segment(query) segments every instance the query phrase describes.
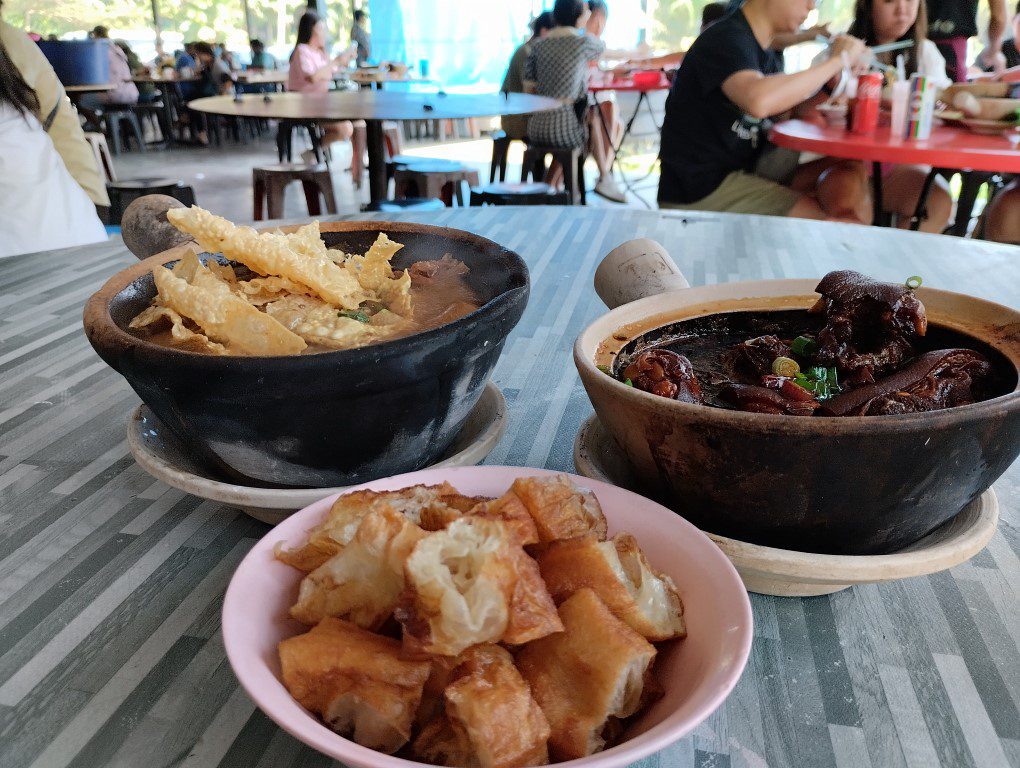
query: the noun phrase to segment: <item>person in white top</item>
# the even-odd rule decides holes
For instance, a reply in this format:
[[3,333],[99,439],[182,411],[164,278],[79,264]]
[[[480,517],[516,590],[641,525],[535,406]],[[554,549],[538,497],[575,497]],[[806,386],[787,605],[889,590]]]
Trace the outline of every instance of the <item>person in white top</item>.
[[[914,46],[904,51],[882,53],[875,56],[884,64],[893,65],[897,54],[904,55],[907,75],[919,73],[934,81],[937,88],[945,88],[952,83],[946,72],[945,60],[933,42],[927,38],[927,20],[925,0],[857,0],[855,17],[848,33],[863,40],[869,47],[912,39]],[[883,210],[896,216],[897,227],[908,228],[930,167],[918,165],[882,164]],[[944,230],[952,211],[952,200],[947,181],[937,176],[927,199],[927,215],[920,225],[921,231],[938,233]],[[863,179],[871,170],[854,161],[835,161],[830,174],[842,174],[848,179]],[[814,103],[825,100],[823,93]]]
[[4,45],[0,39],[0,257],[106,241],[106,232],[98,217],[95,206],[83,188],[72,177],[44,127],[53,118],[39,114],[39,99],[12,62]]

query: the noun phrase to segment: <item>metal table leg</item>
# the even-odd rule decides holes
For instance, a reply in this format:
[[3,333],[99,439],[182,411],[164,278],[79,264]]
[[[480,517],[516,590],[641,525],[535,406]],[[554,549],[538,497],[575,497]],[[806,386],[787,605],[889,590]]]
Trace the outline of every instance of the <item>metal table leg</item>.
[[911,231],[917,231],[921,223],[927,216],[926,206],[936,176],[940,169],[933,168],[928,174],[924,182],[916,204],[915,210],[911,218],[910,227]]
[[365,120],[366,124],[370,201],[373,203],[387,199],[387,184],[383,122],[379,120]]

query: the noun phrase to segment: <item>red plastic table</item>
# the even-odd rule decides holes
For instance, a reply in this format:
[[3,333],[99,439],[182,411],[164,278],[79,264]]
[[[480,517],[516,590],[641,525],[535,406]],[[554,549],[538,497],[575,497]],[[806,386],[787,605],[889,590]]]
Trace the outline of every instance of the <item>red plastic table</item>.
[[[926,201],[936,174],[941,170],[962,170],[1004,173],[1020,173],[1020,150],[1016,141],[1002,135],[981,135],[962,128],[935,126],[927,140],[892,139],[888,127],[880,127],[871,135],[853,134],[839,126],[821,126],[801,120],[790,120],[774,125],[769,138],[777,146],[799,151],[812,152],[838,158],[861,160],[874,163],[872,176],[876,222],[880,220],[882,211],[881,163],[918,164],[931,166],[933,170],[928,175],[912,220],[912,228],[917,229],[923,216]],[[1020,132],[1015,136],[1020,141]]]
[[[599,104],[598,94],[606,91],[623,92],[635,92],[639,94],[639,98],[632,114],[626,124],[618,144],[613,147],[613,164],[616,164],[617,155],[630,134],[633,125],[643,104],[645,105],[657,130],[661,134],[661,127],[655,120],[655,116],[648,94],[654,91],[669,90],[671,84],[664,72],[659,71],[659,80],[648,83],[636,84],[631,77],[625,78],[615,78],[608,80],[592,80],[588,89],[595,102],[595,107],[607,136],[611,137],[612,133]],[[633,192],[632,181],[628,179],[620,167],[620,175],[628,189]],[[651,171],[643,178],[647,178]]]

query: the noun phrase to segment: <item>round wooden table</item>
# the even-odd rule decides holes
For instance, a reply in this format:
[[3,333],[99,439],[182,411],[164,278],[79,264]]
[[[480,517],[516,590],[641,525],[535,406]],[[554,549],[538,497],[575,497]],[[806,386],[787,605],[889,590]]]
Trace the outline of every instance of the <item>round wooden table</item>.
[[[224,591],[240,559],[271,528],[224,504],[194,497],[154,480],[133,460],[125,440],[126,422],[140,399],[124,380],[97,357],[81,330],[81,302],[115,272],[137,262],[118,237],[100,244],[0,259],[0,589],[0,766],[70,768],[123,766],[209,768],[339,768],[276,726],[246,697],[226,660],[219,626]],[[751,597],[755,624],[752,650],[744,675],[719,710],[690,734],[630,768],[1001,768],[1020,760],[1020,461],[994,485],[1000,502],[1000,527],[984,552],[950,571],[808,598]],[[508,338],[491,380],[507,395],[509,426],[485,464],[531,466],[573,473],[573,437],[592,410],[570,357],[575,335],[606,310],[592,291],[592,274],[603,255],[630,238],[651,237],[662,243],[694,285],[768,278],[819,277],[831,269],[853,268],[887,281],[922,273],[926,284],[1020,306],[1020,260],[1016,247],[917,233],[783,218],[675,211],[651,212],[558,206],[490,207],[341,218],[413,220],[472,231],[520,253],[531,271],[531,298],[522,319]]]
[[112,83],[105,83],[101,84],[92,84],[70,85],[65,85],[64,89],[67,94],[78,94],[94,92],[102,92],[114,90],[117,86]]
[[439,93],[403,93],[374,90],[356,91],[332,91],[322,94],[287,93],[281,94],[249,95],[233,98],[226,96],[202,98],[190,102],[189,107],[207,113],[238,117],[307,121],[365,120],[367,130],[368,165],[370,198],[373,203],[386,199],[385,151],[383,133],[383,121],[458,119],[533,113],[557,108],[561,105],[555,99],[523,94],[503,94],[454,95]]
[[[777,146],[804,152],[811,152],[838,158],[859,160],[873,163],[872,177],[875,218],[876,223],[883,217],[880,163],[915,164],[931,166],[914,214],[911,228],[917,230],[924,215],[924,207],[936,174],[943,170],[963,170],[1008,173],[1020,173],[1020,151],[1016,142],[1004,135],[981,135],[965,129],[935,125],[928,140],[892,139],[889,127],[880,127],[871,135],[854,134],[839,126],[821,126],[801,120],[789,120],[774,125],[769,138]],[[1020,141],[1020,132],[1015,137]]]

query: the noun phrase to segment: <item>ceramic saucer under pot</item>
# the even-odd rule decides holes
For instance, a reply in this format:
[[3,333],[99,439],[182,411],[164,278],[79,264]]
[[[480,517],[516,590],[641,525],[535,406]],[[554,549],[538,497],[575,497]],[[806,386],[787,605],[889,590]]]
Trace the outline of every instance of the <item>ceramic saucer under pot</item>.
[[[327,496],[342,491],[343,487],[317,488],[277,488],[240,485],[219,479],[197,464],[173,434],[160,422],[146,405],[140,404],[128,418],[127,437],[129,447],[137,463],[152,476],[168,485],[196,496],[236,507],[258,520],[275,525],[299,510]],[[505,433],[507,422],[506,402],[499,388],[489,380],[452,446],[440,460],[426,468],[458,467],[478,464],[487,456]]]
[[[757,545],[705,532],[734,564],[749,592],[780,596],[806,596],[830,594],[857,584],[874,583],[935,573],[965,562],[982,550],[995,533],[998,519],[998,505],[994,490],[988,489],[953,518],[914,544],[898,552],[884,555],[826,555]],[[641,493],[625,454],[593,413],[581,426],[574,443],[574,462],[578,473],[593,479],[611,483]]]

